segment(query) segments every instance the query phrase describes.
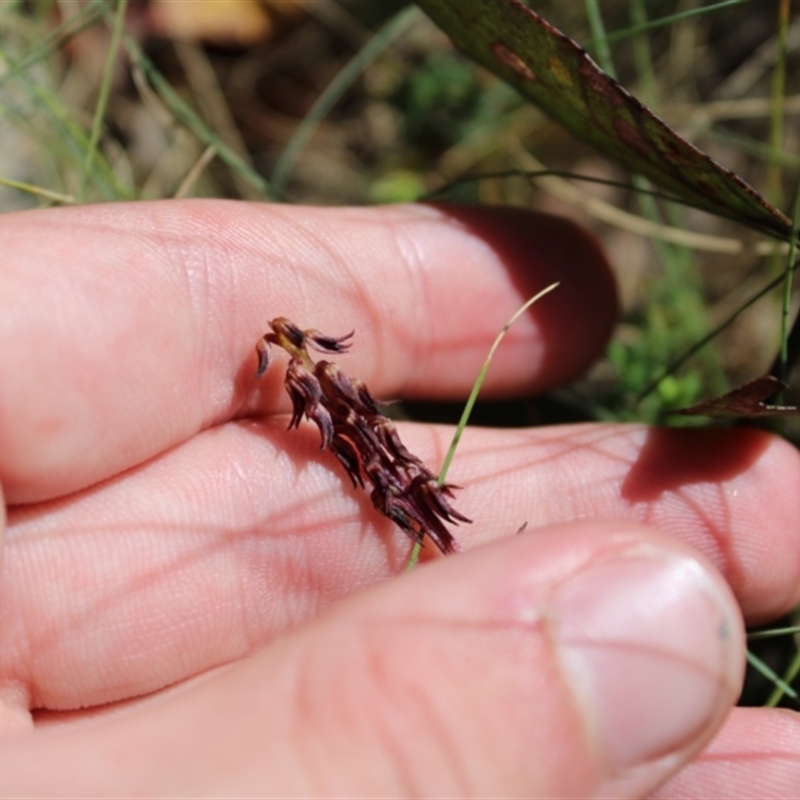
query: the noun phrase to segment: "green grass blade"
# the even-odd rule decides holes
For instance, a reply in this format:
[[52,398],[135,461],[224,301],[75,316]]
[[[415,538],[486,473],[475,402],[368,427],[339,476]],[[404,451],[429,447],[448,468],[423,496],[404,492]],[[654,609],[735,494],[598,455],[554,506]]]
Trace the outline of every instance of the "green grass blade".
[[560,284],[556,282],[548,286],[532,297],[512,315],[496,338],[479,372],[463,411],[450,446],[444,460],[437,481],[442,486],[446,480],[446,476],[458,445],[486,377],[490,365],[495,353],[511,327],[532,305],[556,288]]
[[598,0],[585,0],[585,8],[593,39],[592,44],[599,64],[606,73],[612,77],[616,77],[614,66]]
[[[16,87],[23,100],[15,99],[9,90],[0,95],[0,108],[2,114],[11,118],[36,141],[41,142],[43,150],[53,150],[62,162],[74,164],[80,169],[84,161],[89,139],[85,129],[75,119],[60,97],[57,90],[52,89],[45,81],[32,79],[25,70],[16,70]],[[120,186],[116,176],[105,158],[98,158],[95,163],[97,185],[105,200],[116,200],[129,194],[125,188]],[[11,70],[15,70],[16,62],[0,43],[0,63],[4,64]]]
[[[786,64],[789,18],[789,0],[778,0],[777,54],[772,76],[770,117],[769,122],[769,147],[772,152],[779,153],[783,150],[783,135],[785,112]],[[774,205],[778,207],[783,206],[782,172],[780,164],[770,160],[765,181],[765,197]]]
[[785,694],[787,694],[797,700],[797,694],[792,695],[791,693],[786,691],[784,687],[789,686],[790,682],[797,676],[800,671],[800,650],[795,654],[790,664],[783,677],[782,682],[777,684],[774,690],[766,702],[766,707],[776,707]]
[[402,33],[414,22],[422,16],[417,6],[410,6],[397,14],[379,30],[375,34],[370,40],[341,70],[321,94],[293,134],[280,156],[273,171],[271,180],[273,196],[277,199],[281,199],[298,157],[324,118],[336,104],[344,93],[363,72],[366,67],[376,58]]
[[791,168],[796,170],[800,169],[800,156],[786,151],[777,151],[768,145],[714,124],[708,132],[713,138],[734,146],[745,154],[755,156],[768,164],[775,164]]
[[[530,307],[558,286],[558,281],[548,286],[529,299],[514,313],[497,336],[492,345],[474,383],[442,465],[437,481],[440,486],[445,483],[447,473],[451,464],[462,435],[467,425],[495,353],[511,327]],[[407,570],[413,569],[418,560],[422,543],[416,542],[409,559]]]
[[756,670],[782,690],[782,693],[794,699],[798,699],[797,692],[766,664],[759,658],[749,651],[747,653],[747,662]]
[[104,67],[103,75],[93,120],[92,127],[83,165],[79,195],[82,201],[84,199],[87,181],[88,181],[100,137],[113,79],[114,69],[119,49],[128,4],[128,0],[117,0],[117,6],[112,25],[112,34]]
[[800,634],[800,625],[795,626],[792,626],[748,633],[747,636],[748,640],[756,640],[770,638],[780,636]]
[[720,2],[661,17],[647,22],[611,32],[606,35],[606,42],[612,44],[635,35],[683,20],[711,12],[718,11],[726,7],[736,6],[749,0],[722,0]]
[[74,197],[19,181],[8,178],[0,177],[0,184],[8,187],[63,204],[73,204],[77,202]]
[[204,144],[213,148],[220,159],[266,198],[272,197],[271,185],[231,148],[222,141],[185,102],[132,38],[125,36],[124,42],[133,62],[142,70],[159,96],[178,120],[182,123]]
[[793,218],[793,232],[783,278],[784,286],[781,321],[780,379],[785,383],[788,379],[788,375],[790,368],[788,351],[791,307],[792,279],[797,255],[798,241],[800,234],[800,183],[799,181],[795,198]]
[[[665,370],[647,385],[636,399],[640,401],[644,399],[655,390],[660,382],[672,374],[703,348],[713,340],[747,309],[766,295],[786,279],[783,274],[769,282],[745,302],[705,336],[685,351],[668,365]],[[799,265],[795,264],[791,271],[796,270]]]
[[733,213],[741,223],[770,229],[788,239],[792,222],[741,179],[687,141],[595,64],[576,43],[537,14],[529,5],[508,0],[416,0],[426,13],[444,30],[463,53],[498,76],[577,137],[637,173],[713,212]]
[[46,59],[77,34],[96,23],[108,10],[108,0],[92,0],[88,4],[55,28],[34,47],[30,50],[0,77],[0,88],[19,74],[34,65]]

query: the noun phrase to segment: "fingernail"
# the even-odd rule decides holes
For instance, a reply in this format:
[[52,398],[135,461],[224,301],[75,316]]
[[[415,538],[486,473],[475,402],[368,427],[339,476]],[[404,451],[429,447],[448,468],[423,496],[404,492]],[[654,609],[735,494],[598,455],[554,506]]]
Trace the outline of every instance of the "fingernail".
[[554,629],[565,671],[604,761],[613,769],[643,764],[678,750],[704,733],[735,697],[741,677],[741,623],[734,602],[696,559],[648,546],[587,566],[559,588],[554,599]]

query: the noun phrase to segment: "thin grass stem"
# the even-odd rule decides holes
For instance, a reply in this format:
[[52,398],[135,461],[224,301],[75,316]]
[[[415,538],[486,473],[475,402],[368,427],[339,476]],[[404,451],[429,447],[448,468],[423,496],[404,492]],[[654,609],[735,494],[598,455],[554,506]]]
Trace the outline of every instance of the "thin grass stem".
[[606,33],[598,0],[584,0],[587,17],[592,35],[592,45],[600,67],[611,77],[616,78],[616,74],[609,45],[609,41]]
[[[530,170],[520,169],[509,169],[483,173],[454,179],[443,186],[417,198],[416,202],[429,202],[456,188],[483,180],[512,177],[518,177],[528,180],[534,180],[538,178],[555,177],[577,180],[600,184],[632,191],[668,202],[699,209],[705,213],[711,213],[691,201],[658,190],[628,182],[595,177],[563,170],[539,169]],[[617,225],[622,228],[654,238],[660,230],[663,241],[672,241],[695,249],[713,252],[737,253],[742,251],[743,246],[740,240],[703,234],[664,225],[654,226],[648,220],[618,209],[617,219],[637,219],[651,227],[646,232],[632,226]],[[788,237],[782,236],[773,230],[718,211],[713,216],[731,220],[746,226],[769,238],[788,242]],[[612,219],[604,218],[603,221],[614,223]],[[757,250],[760,255],[765,254]]]
[[92,0],[88,4],[55,28],[41,40],[39,44],[31,49],[0,77],[0,88],[19,74],[35,64],[46,59],[78,33],[95,24],[108,10],[108,0]]
[[747,639],[752,641],[753,640],[772,638],[780,636],[800,634],[800,625],[786,627],[771,629],[762,631],[752,632],[747,634]]
[[[498,348],[513,324],[534,304],[557,287],[560,283],[556,282],[551,284],[526,301],[512,316],[506,323],[494,341],[473,385],[472,389],[461,415],[437,479],[439,486],[443,485],[462,435],[467,425],[473,409],[488,372],[492,360]],[[407,568],[410,572],[417,563],[421,549],[422,543],[418,541],[414,544]]]
[[81,201],[85,200],[85,191],[98,145],[112,85],[115,66],[122,36],[128,0],[117,0],[117,5],[112,24],[112,34],[106,58],[97,102],[93,119],[92,126],[83,164],[79,194]]
[[789,350],[791,299],[794,267],[797,254],[798,240],[800,233],[800,182],[798,182],[795,199],[793,215],[793,229],[786,266],[783,276],[784,288],[782,305],[781,324],[780,378],[785,384],[788,380],[790,368],[789,359]]
[[298,157],[304,149],[322,121],[369,64],[376,58],[401,34],[413,23],[420,18],[421,12],[416,6],[410,6],[397,14],[383,26],[357,54],[340,70],[336,76],[320,95],[292,135],[277,162],[271,177],[272,193],[275,199],[282,199],[285,189]]
[[[678,369],[733,322],[739,315],[785,280],[786,275],[782,274],[776,278],[768,282],[764,287],[754,294],[721,323],[700,340],[690,347],[676,359],[672,361],[662,373],[648,384],[638,396],[636,400],[641,401],[654,391],[660,382]],[[796,270],[800,264],[795,263],[791,268],[792,272]]]
[[[53,150],[60,160],[82,166],[88,143],[88,136],[83,126],[79,124],[59,96],[57,91],[53,91],[44,81],[34,80],[23,70],[17,72],[17,81],[26,98],[23,108],[4,97],[0,98],[0,105],[7,114],[18,121],[34,140],[42,141],[43,147]],[[113,171],[104,159],[98,159],[96,163],[98,187],[106,199],[115,200],[130,193],[119,185]],[[5,63],[12,71],[16,63],[0,44],[0,63]],[[43,116],[38,117],[32,110]]]
[[532,297],[515,312],[505,325],[494,341],[476,379],[457,426],[450,446],[444,460],[437,481],[442,486],[446,480],[446,476],[463,432],[466,426],[486,377],[489,367],[498,348],[513,324],[534,304],[557,287],[559,283],[555,281]]
[[212,147],[223,162],[267,198],[273,197],[270,184],[231,148],[220,139],[183,100],[166,79],[143,52],[134,39],[124,36],[124,42],[132,60],[146,76],[157,93],[173,115],[182,123],[204,144]]
[[784,694],[796,700],[798,697],[797,692],[766,664],[759,658],[749,651],[747,651],[747,660],[750,665],[765,677],[781,689]]
[[4,177],[0,177],[0,184],[8,187],[50,200],[67,205],[77,203],[76,199],[70,195],[66,195],[50,190],[30,184]]
[[[784,674],[782,682],[777,684],[766,703],[766,707],[776,707],[785,694],[793,695],[785,691],[785,687],[790,685],[791,681],[793,681],[800,671],[800,651],[797,651],[794,656],[788,668]],[[797,700],[797,693],[792,697]]]
[[176,191],[173,196],[175,199],[188,197],[199,179],[203,172],[216,155],[216,152],[213,147],[208,146],[197,160]]
[[606,34],[606,41],[611,44],[638,34],[693,17],[720,10],[726,7],[736,6],[749,0],[722,0],[720,2],[692,9],[658,18],[651,21],[611,32]]
[[[786,62],[790,8],[789,0],[778,0],[777,52],[772,77],[769,125],[769,147],[772,152],[779,153],[783,150],[783,135],[785,111]],[[782,172],[780,164],[771,159],[767,169],[765,193],[766,199],[776,207],[780,208],[783,204]]]

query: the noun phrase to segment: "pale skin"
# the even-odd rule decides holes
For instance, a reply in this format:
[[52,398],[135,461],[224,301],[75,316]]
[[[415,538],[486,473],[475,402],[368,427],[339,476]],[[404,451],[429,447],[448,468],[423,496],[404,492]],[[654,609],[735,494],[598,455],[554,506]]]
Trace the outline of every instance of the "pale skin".
[[[399,796],[791,796],[800,782],[800,723],[791,711],[731,709],[740,687],[744,643],[742,623],[772,619],[800,602],[800,458],[787,442],[753,430],[666,432],[629,425],[586,425],[511,431],[467,430],[448,479],[463,487],[454,504],[475,522],[455,530],[466,554],[443,558],[429,545],[416,572],[400,576],[412,543],[354,489],[309,423],[290,433],[280,356],[257,382],[254,344],[277,315],[337,337],[354,329],[353,347],[336,361],[379,397],[465,397],[497,331],[526,298],[556,279],[562,284],[517,324],[498,353],[485,387],[494,396],[545,390],[579,375],[603,349],[617,316],[613,281],[598,245],[568,222],[524,212],[405,207],[349,210],[262,206],[211,201],[99,206],[0,216],[0,478],[4,507],[0,610],[0,794],[12,796]],[[684,669],[703,717],[655,713],[610,724],[566,675],[573,641],[601,642],[627,695],[599,699],[597,708],[625,706],[643,673],[656,682],[641,702],[670,686],[670,669]],[[602,630],[630,608],[662,631],[688,585],[701,586],[723,624],[702,628],[699,614],[681,614],[679,634],[708,660],[677,664],[659,641],[630,638],[619,648]],[[614,606],[617,567],[651,562],[680,564],[678,582],[646,584],[633,601]],[[435,471],[453,434],[449,428],[403,423],[398,428],[405,444]],[[651,668],[628,675],[633,653],[653,658]]]

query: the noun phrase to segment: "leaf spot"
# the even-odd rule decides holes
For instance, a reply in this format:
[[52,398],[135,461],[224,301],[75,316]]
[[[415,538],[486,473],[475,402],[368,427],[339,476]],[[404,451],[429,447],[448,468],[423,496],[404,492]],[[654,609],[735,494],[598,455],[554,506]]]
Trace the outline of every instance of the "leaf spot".
[[551,55],[548,60],[548,64],[552,77],[565,87],[571,87],[575,85],[571,74],[561,59],[554,55]]
[[522,58],[515,53],[502,42],[498,41],[491,45],[491,49],[496,58],[516,72],[519,75],[527,80],[533,81],[537,81],[537,76]]
[[696,176],[695,180],[697,184],[706,195],[716,198],[718,194],[717,186],[700,176]]
[[619,140],[629,148],[636,151],[639,155],[649,159],[651,155],[650,149],[638,130],[632,125],[625,120],[620,118],[613,119],[613,126]]
[[622,87],[601,71],[588,55],[584,55],[578,71],[585,86],[589,87],[594,92],[618,107],[625,105],[626,93]]

